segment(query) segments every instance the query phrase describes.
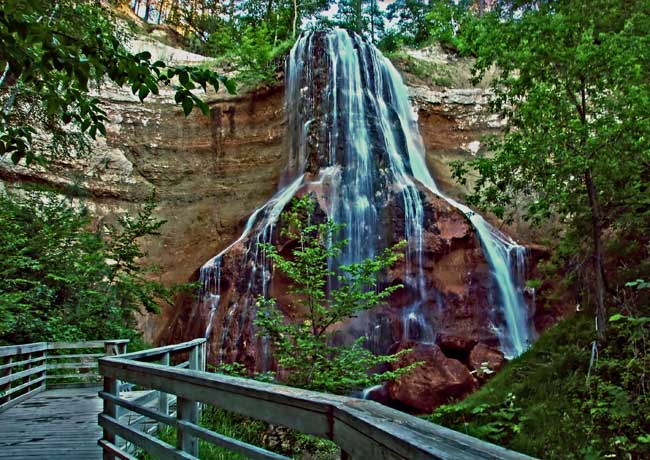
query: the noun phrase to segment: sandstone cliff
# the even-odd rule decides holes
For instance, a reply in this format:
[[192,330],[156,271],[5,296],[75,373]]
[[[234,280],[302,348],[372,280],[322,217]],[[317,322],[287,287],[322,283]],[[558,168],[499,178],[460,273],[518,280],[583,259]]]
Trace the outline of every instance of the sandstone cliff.
[[[209,95],[210,117],[196,111],[186,118],[174,104],[168,90],[150,98],[143,104],[125,88],[105,87],[98,93],[108,114],[107,136],[94,143],[91,154],[85,158],[59,158],[46,168],[14,166],[6,158],[0,165],[0,177],[8,188],[30,183],[46,186],[66,194],[81,190],[81,198],[98,219],[110,219],[123,213],[133,211],[155,190],[160,204],[156,215],[169,221],[162,227],[162,237],[146,242],[149,263],[159,266],[162,280],[168,283],[195,280],[197,270],[203,263],[236,238],[247,216],[273,194],[286,161],[286,151],[282,85],[261,91],[232,97],[221,93]],[[427,160],[438,182],[453,193],[460,191],[453,187],[446,165],[447,160],[476,154],[481,136],[498,128],[498,123],[487,114],[485,92],[479,89],[435,89],[420,86],[410,88],[418,111],[421,130],[427,150]],[[142,327],[147,341],[158,341],[161,330],[172,313],[166,309],[161,316],[142,318]],[[191,63],[196,55],[181,54],[175,58]]]

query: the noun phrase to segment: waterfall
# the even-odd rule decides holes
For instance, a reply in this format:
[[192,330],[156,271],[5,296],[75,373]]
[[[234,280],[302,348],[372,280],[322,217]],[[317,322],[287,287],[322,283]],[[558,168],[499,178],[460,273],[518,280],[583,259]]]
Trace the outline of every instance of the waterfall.
[[[531,339],[527,307],[523,297],[525,249],[490,225],[479,215],[441,192],[426,167],[423,145],[414,111],[410,104],[406,87],[393,65],[372,45],[355,34],[336,29],[328,32],[308,32],[302,34],[293,48],[287,61],[286,84],[286,104],[289,155],[279,191],[270,200],[251,215],[241,236],[231,245],[204,265],[200,273],[200,303],[209,310],[209,320],[205,333],[210,338],[213,319],[218,309],[223,309],[221,343],[225,343],[227,336],[235,337],[238,345],[245,340],[243,330],[253,322],[256,295],[266,295],[272,271],[258,247],[259,243],[271,242],[277,236],[276,225],[282,211],[300,188],[319,186],[327,191],[327,205],[325,211],[335,222],[345,224],[341,237],[350,242],[339,259],[330,261],[332,268],[372,257],[387,246],[387,230],[382,220],[390,210],[386,203],[397,195],[404,216],[403,237],[408,243],[404,284],[411,290],[413,301],[401,310],[402,338],[422,343],[435,343],[435,327],[423,306],[426,300],[439,299],[439,294],[426,286],[423,269],[424,189],[434,193],[465,214],[476,230],[497,291],[494,326],[502,350],[507,357],[515,357],[525,351]],[[225,255],[236,245],[245,245],[240,267],[247,273],[244,293],[234,303],[223,302],[221,295],[221,266]],[[370,338],[382,333],[378,324],[369,324],[365,335]],[[235,359],[222,351],[219,359]]]

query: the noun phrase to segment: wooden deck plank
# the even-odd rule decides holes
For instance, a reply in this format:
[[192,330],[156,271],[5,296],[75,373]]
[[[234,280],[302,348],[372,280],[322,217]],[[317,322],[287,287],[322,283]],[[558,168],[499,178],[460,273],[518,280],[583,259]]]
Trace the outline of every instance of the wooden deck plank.
[[96,441],[101,438],[101,429],[97,423],[97,417],[102,408],[102,402],[97,395],[99,388],[76,388],[48,390],[9,409],[0,415],[0,459],[73,459],[98,460],[102,459],[102,452]]

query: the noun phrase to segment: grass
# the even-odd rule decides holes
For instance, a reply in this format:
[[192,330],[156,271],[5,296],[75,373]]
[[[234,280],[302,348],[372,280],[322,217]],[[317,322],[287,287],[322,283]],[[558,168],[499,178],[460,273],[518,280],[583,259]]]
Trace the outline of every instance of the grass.
[[[203,413],[201,421],[202,426],[225,436],[232,438],[301,460],[334,460],[340,458],[340,451],[336,445],[330,441],[299,433],[281,427],[273,426],[263,422],[228,412],[219,408],[207,407]],[[245,460],[247,457],[228,450],[200,440],[199,445],[199,457],[203,460]],[[176,430],[168,428],[157,434],[160,439],[173,447],[176,442]],[[142,454],[138,457],[144,460],[151,460],[155,458],[146,454]]]
[[[580,313],[549,329],[528,352],[511,362],[478,391],[462,401],[438,408],[429,420],[523,453],[548,460],[619,458],[632,460],[648,458],[643,434],[648,432],[647,400],[625,378],[621,378],[629,368],[626,342],[615,343],[616,330],[611,326],[607,344],[600,347],[600,355],[592,370],[589,386],[587,380],[592,342],[595,337],[592,314]],[[610,372],[613,366],[617,366],[619,374]]]

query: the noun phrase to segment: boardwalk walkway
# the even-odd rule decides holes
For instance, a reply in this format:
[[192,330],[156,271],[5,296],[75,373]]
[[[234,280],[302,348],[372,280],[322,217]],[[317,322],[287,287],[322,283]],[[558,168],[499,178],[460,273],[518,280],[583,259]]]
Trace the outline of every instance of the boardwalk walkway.
[[71,388],[47,390],[15,406],[0,414],[0,459],[15,460],[31,459],[98,460],[102,459],[102,450],[96,443],[101,437],[101,429],[97,423],[97,417],[102,408],[102,402],[97,395],[100,387],[90,388]]
[[[99,460],[105,457],[134,458],[131,453],[145,451],[157,458],[197,458],[199,451],[199,441],[253,458],[272,460],[291,460],[284,456],[221,434],[200,425],[200,405],[216,407],[333,441],[343,451],[342,457],[358,460],[390,458],[396,460],[535,460],[528,456],[499,447],[383,406],[375,402],[326,394],[214,373],[205,372],[206,339],[200,338],[192,341],[125,354],[125,340],[70,343],[39,343],[0,347],[0,460]],[[101,400],[98,387],[77,388],[70,386],[48,390],[47,380],[73,379],[77,381],[85,377],[89,380],[103,378]],[[161,423],[175,430],[176,442],[169,444],[157,438],[155,432]],[[82,372],[59,374],[89,368],[98,370],[96,374]],[[88,348],[105,348],[105,353],[87,353]],[[101,436],[104,453],[97,444]],[[98,365],[91,361],[101,357]],[[62,355],[61,350],[73,350]]]

